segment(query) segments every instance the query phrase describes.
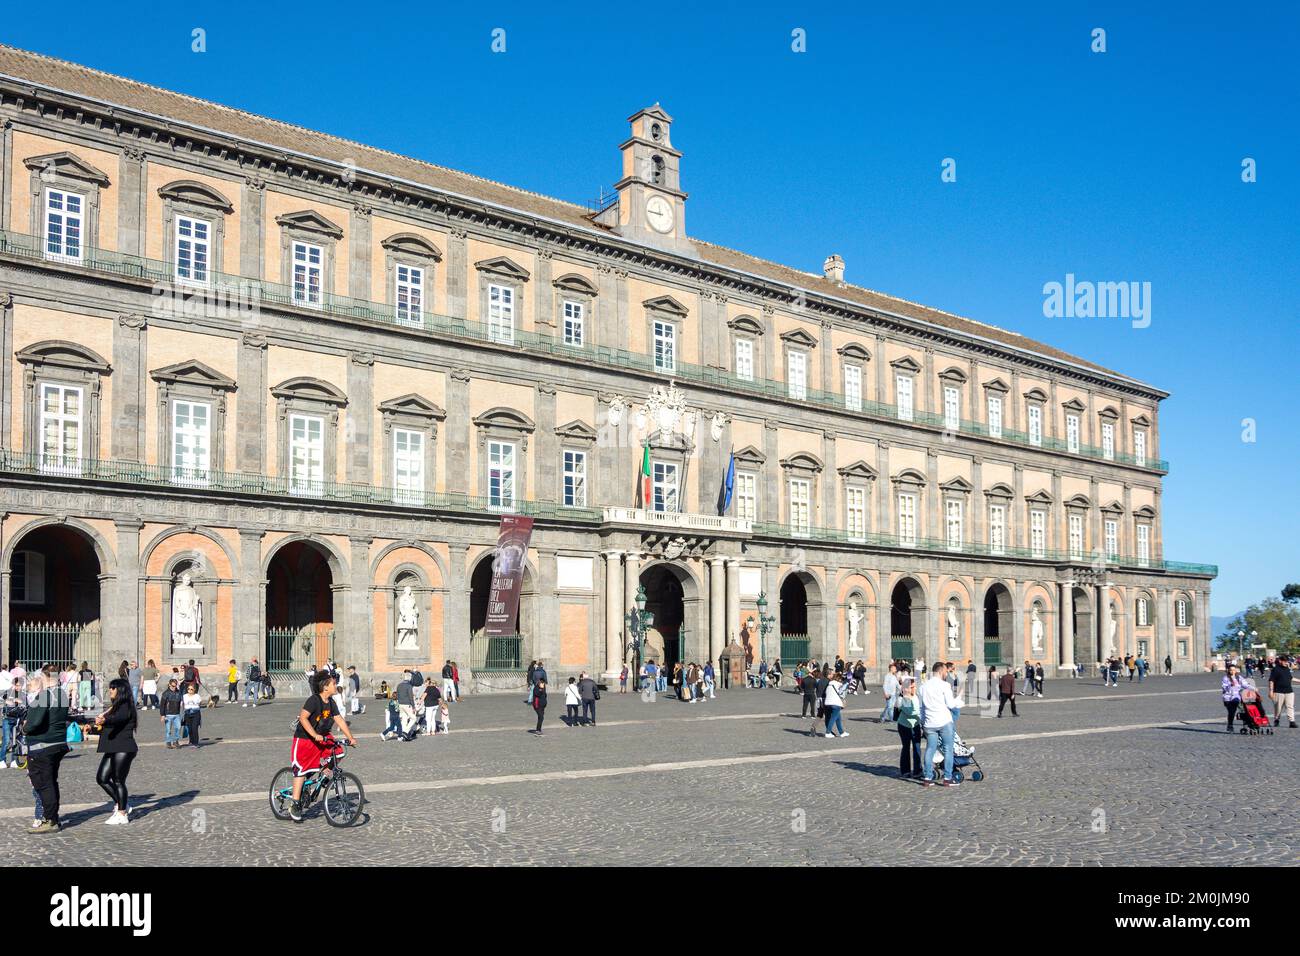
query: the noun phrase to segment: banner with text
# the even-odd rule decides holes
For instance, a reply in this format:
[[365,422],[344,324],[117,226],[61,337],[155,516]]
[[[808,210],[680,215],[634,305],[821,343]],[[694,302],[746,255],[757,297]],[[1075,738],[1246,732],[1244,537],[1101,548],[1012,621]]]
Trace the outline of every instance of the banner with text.
[[502,515],[497,548],[493,559],[492,574],[485,627],[486,637],[512,637],[516,632],[516,621],[524,567],[534,521],[531,516]]

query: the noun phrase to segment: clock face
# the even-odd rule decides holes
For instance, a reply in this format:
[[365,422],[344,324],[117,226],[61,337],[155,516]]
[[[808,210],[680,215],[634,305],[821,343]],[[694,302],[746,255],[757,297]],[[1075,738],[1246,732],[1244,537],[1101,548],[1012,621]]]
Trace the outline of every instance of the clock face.
[[661,196],[652,196],[647,202],[645,207],[646,217],[649,224],[657,232],[666,234],[673,229],[674,215],[671,204]]

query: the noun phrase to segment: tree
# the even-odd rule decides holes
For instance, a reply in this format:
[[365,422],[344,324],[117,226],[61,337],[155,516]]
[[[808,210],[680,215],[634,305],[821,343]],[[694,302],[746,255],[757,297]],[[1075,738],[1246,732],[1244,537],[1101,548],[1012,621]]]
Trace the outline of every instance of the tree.
[[1300,584],[1296,583],[1286,584],[1282,590],[1281,595],[1283,600],[1289,603],[1295,603],[1300,602]]
[[[1232,619],[1221,634],[1216,638],[1215,650],[1237,652],[1239,645],[1238,631],[1244,631],[1247,635],[1240,645],[1244,656],[1250,654],[1250,643],[1265,644],[1271,649],[1280,653],[1296,654],[1300,649],[1300,604],[1269,597],[1252,606]],[[1255,638],[1249,637],[1252,631],[1258,632]]]

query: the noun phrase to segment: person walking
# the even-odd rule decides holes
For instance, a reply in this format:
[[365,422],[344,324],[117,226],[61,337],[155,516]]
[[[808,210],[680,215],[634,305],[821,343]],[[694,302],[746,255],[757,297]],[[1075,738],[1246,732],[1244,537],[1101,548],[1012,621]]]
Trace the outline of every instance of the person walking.
[[629,673],[628,665],[625,662],[622,666],[619,677],[619,694],[627,694],[627,685]]
[[821,671],[817,673],[817,678],[815,683],[815,687],[817,708],[815,718],[822,718],[827,688],[830,681],[831,672],[827,666],[824,666]]
[[113,812],[105,823],[111,825],[128,824],[130,808],[128,801],[127,777],[138,750],[135,734],[138,719],[132,689],[128,681],[123,681],[119,678],[110,682],[108,689],[108,709],[96,718],[94,726],[100,737],[97,751],[102,757],[96,776],[96,783],[108,794],[113,805]]
[[415,692],[412,680],[412,673],[409,669],[403,671],[403,678],[396,688],[396,696],[400,717],[401,734],[405,738],[412,738],[417,719],[415,707]]
[[920,779],[923,772],[920,746],[921,736],[921,723],[920,704],[916,694],[916,683],[909,677],[904,677],[901,682],[902,690],[896,711],[897,729],[901,742],[900,759],[900,777]]
[[811,718],[815,720],[817,715],[816,696],[817,679],[810,670],[804,674],[799,683],[800,688],[803,693],[801,719]]
[[579,720],[579,711],[581,703],[581,696],[577,686],[576,678],[570,677],[565,689],[566,722],[570,728],[578,726]]
[[934,759],[942,746],[943,762],[943,787],[954,787],[960,784],[953,779],[954,749],[954,731],[953,710],[961,707],[953,697],[951,687],[945,678],[945,665],[937,662],[933,667],[931,677],[923,685],[919,693],[921,703],[922,725],[926,740],[926,746],[923,758],[923,786],[930,787],[935,785],[933,778]]
[[710,700],[716,699],[715,687],[716,685],[716,673],[711,660],[706,663],[703,671],[704,689],[707,693]]
[[1008,667],[999,684],[1000,697],[997,717],[1001,718],[1006,704],[1010,702],[1013,717],[1018,716],[1015,700],[1016,692],[1016,681],[1013,671]]
[[141,689],[143,677],[142,671],[137,661],[132,661],[128,670],[127,679],[129,683],[129,687],[133,700],[138,704],[141,699]]
[[1033,666],[1029,660],[1025,660],[1023,674],[1023,686],[1021,690],[1021,696],[1034,694],[1034,670]]
[[599,690],[595,681],[586,672],[582,672],[579,678],[578,687],[582,708],[582,724],[595,727],[596,723],[596,702],[599,698]]
[[150,658],[141,670],[141,693],[143,701],[144,709],[157,709],[159,705],[158,690],[158,680],[159,672],[154,660]]
[[1269,696],[1274,702],[1275,711],[1274,726],[1279,727],[1284,710],[1287,715],[1289,728],[1296,729],[1293,684],[1293,675],[1288,657],[1282,654],[1276,660],[1268,675]]
[[882,724],[894,720],[899,699],[900,681],[898,674],[898,667],[895,662],[891,662],[883,682],[882,691],[884,698],[884,704],[877,722]]
[[1034,669],[1034,685],[1037,697],[1042,699],[1044,686],[1045,672],[1041,662],[1036,662]]
[[1172,661],[1171,656],[1167,654],[1164,660],[1164,670],[1165,676],[1172,676]]
[[[450,662],[452,673],[452,679],[455,695],[455,699],[459,700],[461,696],[459,684],[459,671],[457,663],[454,660]],[[539,660],[539,669],[543,663]]]
[[823,709],[825,728],[824,736],[828,738],[837,736],[842,738],[847,737],[848,733],[844,731],[841,714],[844,706],[844,685],[838,672],[827,680]]
[[530,732],[538,736],[543,736],[543,726],[547,701],[547,684],[544,679],[535,684],[532,706],[536,714],[536,728]]
[[972,695],[978,695],[978,690],[976,686],[978,676],[978,669],[973,660],[968,658],[966,669],[966,702],[970,702]]
[[30,700],[24,726],[28,750],[28,776],[41,808],[42,821],[25,832],[43,834],[60,831],[60,793],[58,778],[61,762],[69,751],[66,740],[69,704],[67,697],[60,692],[57,678],[51,668],[29,678],[28,689]]
[[165,749],[176,749],[180,748],[183,698],[176,680],[172,679],[168,683],[167,687],[162,693],[159,704],[160,718],[164,726]]
[[[361,699],[361,684],[359,675],[354,665],[348,665],[346,681],[350,692],[350,714],[354,715],[365,712],[365,706]],[[434,682],[430,681],[428,687],[434,687]]]
[[227,702],[232,703],[237,702],[238,696],[238,690],[239,670],[235,659],[230,659],[226,679],[227,677],[228,691]]
[[190,746],[197,748],[199,744],[200,736],[202,698],[199,692],[197,683],[188,683],[182,699],[183,722]]
[[[1240,696],[1243,686],[1243,682],[1235,663],[1229,663],[1221,680],[1221,696],[1227,715],[1227,732],[1231,734],[1234,730],[1234,721],[1241,702]],[[1246,720],[1243,716],[1243,725]]]
[[254,708],[256,708],[260,690],[262,673],[258,659],[253,657],[245,670],[245,698],[242,706],[247,707],[250,699]]

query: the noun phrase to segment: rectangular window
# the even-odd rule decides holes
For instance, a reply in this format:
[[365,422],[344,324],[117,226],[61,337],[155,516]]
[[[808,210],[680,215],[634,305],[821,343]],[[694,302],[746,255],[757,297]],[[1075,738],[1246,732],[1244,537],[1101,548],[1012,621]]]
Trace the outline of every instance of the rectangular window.
[[1080,421],[1078,415],[1072,414],[1067,414],[1066,419],[1067,451],[1071,453],[1078,453],[1080,444]]
[[1146,463],[1146,435],[1145,431],[1134,431],[1134,455],[1135,463],[1141,467],[1145,467]]
[[1031,553],[1033,557],[1041,558],[1045,556],[1046,550],[1045,542],[1046,538],[1046,512],[1038,509],[1031,511],[1030,518],[1030,535]]
[[490,440],[488,444],[488,488],[489,506],[496,509],[512,510],[516,503],[516,483],[515,444]]
[[751,382],[754,378],[754,342],[749,339],[736,339],[735,344],[735,373],[738,379]]
[[576,347],[583,347],[585,343],[585,306],[579,302],[564,300],[563,305],[563,340],[565,345]]
[[404,326],[418,327],[422,325],[424,277],[424,270],[419,267],[397,264],[395,271],[395,302],[397,323]]
[[653,510],[657,512],[679,513],[679,491],[678,464],[663,462],[652,462],[652,500]]
[[896,376],[896,401],[898,418],[910,422],[913,418],[913,382],[911,376],[901,374]]
[[807,353],[800,351],[789,351],[787,363],[788,371],[787,380],[789,397],[798,400],[807,399]]
[[989,395],[987,400],[988,408],[988,433],[992,438],[1002,438],[1002,400],[1000,396]]
[[1084,549],[1083,515],[1079,514],[1070,514],[1068,519],[1069,557],[1077,559],[1083,557]]
[[960,391],[957,387],[944,386],[944,427],[947,431],[955,432],[960,430]]
[[178,216],[175,221],[176,225],[175,274],[178,281],[206,285],[210,278],[210,225],[207,221],[186,216]]
[[13,556],[11,563],[12,568],[10,601],[14,604],[31,605],[42,605],[45,601],[45,557],[43,553],[32,551],[17,551]]
[[1178,654],[1179,658],[1188,658],[1188,642],[1185,640],[1180,640],[1177,642],[1178,648]]
[[811,485],[809,481],[801,479],[791,479],[789,483],[789,521],[792,534],[801,535],[809,535],[811,530]]
[[1002,505],[991,505],[989,511],[989,542],[990,552],[994,554],[1004,554],[1006,544],[1006,508]]
[[1137,551],[1137,559],[1140,566],[1145,567],[1149,565],[1150,561],[1150,525],[1142,523],[1137,525],[1136,531]]
[[917,498],[915,494],[903,493],[898,495],[898,508],[899,512],[898,531],[899,544],[913,546],[917,543]]
[[[1176,611],[1176,626],[1181,627],[1188,627],[1188,602],[1185,600],[1178,600],[1175,605]],[[1179,656],[1185,656],[1185,652],[1181,652]]]
[[1041,446],[1042,440],[1042,406],[1035,404],[1028,406],[1027,410],[1028,424],[1028,439],[1030,444],[1036,446]]
[[846,491],[846,530],[850,540],[864,540],[866,535],[866,489],[861,487],[848,487]]
[[1136,604],[1136,610],[1137,626],[1149,626],[1149,614],[1148,601],[1144,598],[1139,598]]
[[945,503],[945,512],[946,542],[949,550],[960,550],[963,546],[963,507],[960,501],[950,500]]
[[290,416],[290,485],[292,491],[302,493],[318,493],[323,490],[324,473],[324,421],[321,417],[295,414]]
[[862,367],[857,365],[844,365],[844,390],[845,406],[848,410],[857,411],[862,410]]
[[48,472],[74,474],[79,472],[82,453],[82,415],[83,393],[80,387],[42,383],[41,391],[41,469]]
[[179,482],[190,484],[206,484],[209,480],[211,437],[211,406],[205,403],[182,400],[172,400],[172,434],[173,450],[172,455],[173,477]]
[[49,188],[46,193],[45,222],[46,258],[79,262],[83,259],[84,197],[79,194]]
[[586,507],[586,452],[566,450],[563,453],[563,479],[562,500],[564,505],[570,507]]
[[292,275],[293,285],[292,294],[294,304],[318,307],[322,305],[323,275],[323,249],[319,246],[302,242],[293,242],[292,247]]
[[757,510],[756,475],[752,473],[741,472],[736,475],[734,490],[736,506],[736,517],[745,520],[753,521],[757,520]]
[[513,344],[515,335],[514,294],[513,288],[489,283],[488,290],[488,336],[490,341],[505,344]]
[[1114,425],[1108,422],[1102,424],[1101,428],[1102,432],[1102,445],[1103,457],[1107,460],[1114,460]]
[[656,320],[653,325],[654,368],[659,371],[670,372],[676,371],[675,341],[676,331],[676,326],[669,322]]
[[1118,557],[1118,521],[1111,519],[1107,519],[1104,523],[1104,543],[1106,556],[1111,559]]
[[393,434],[393,451],[394,455],[393,472],[396,495],[399,500],[409,503],[422,502],[425,488],[425,457],[424,446],[425,436],[423,432],[407,429],[394,429]]

